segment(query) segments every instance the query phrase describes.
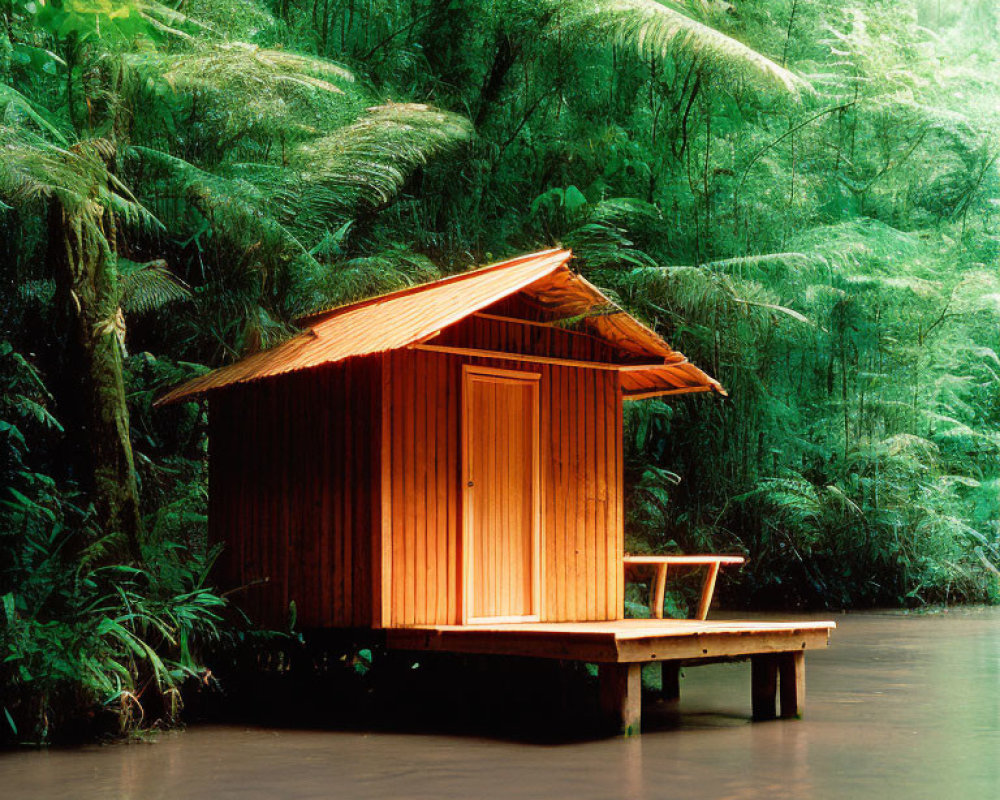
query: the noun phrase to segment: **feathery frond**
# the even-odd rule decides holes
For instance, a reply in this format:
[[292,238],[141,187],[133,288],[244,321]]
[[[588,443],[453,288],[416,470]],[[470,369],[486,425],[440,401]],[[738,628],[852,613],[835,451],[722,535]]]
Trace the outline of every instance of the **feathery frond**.
[[809,86],[806,81],[745,44],[689,16],[678,7],[658,0],[592,0],[585,2],[575,1],[561,6],[562,22],[566,27],[589,34],[602,41],[613,40],[633,46],[647,59],[651,56],[662,57],[680,54],[700,61],[712,72],[739,81],[748,78],[796,96]]
[[120,297],[119,304],[125,313],[143,313],[160,308],[172,302],[190,298],[190,291],[186,284],[171,273],[165,261],[160,259],[141,264],[119,257],[118,266],[120,277],[119,287]]
[[301,145],[293,156],[292,164],[300,170],[305,184],[306,199],[312,207],[341,213],[346,205],[364,205],[375,207],[387,203],[402,186],[411,171],[426,164],[430,158],[469,140],[472,135],[471,125],[465,117],[421,104],[388,104],[370,108],[356,121],[328,135]]

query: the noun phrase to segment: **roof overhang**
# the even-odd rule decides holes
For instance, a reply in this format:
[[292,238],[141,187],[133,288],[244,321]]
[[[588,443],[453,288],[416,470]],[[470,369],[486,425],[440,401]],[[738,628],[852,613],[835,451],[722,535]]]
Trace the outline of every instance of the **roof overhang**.
[[631,363],[604,365],[622,371],[621,384],[625,399],[698,392],[726,393],[720,384],[668,346],[666,342],[567,266],[572,255],[569,250],[555,249],[532,254],[348,305],[319,312],[299,321],[307,327],[302,333],[277,346],[188,381],[155,401],[157,406],[185,400],[223,388],[355,358],[422,345],[448,327],[515,294],[524,294],[543,316],[568,327],[603,339]]

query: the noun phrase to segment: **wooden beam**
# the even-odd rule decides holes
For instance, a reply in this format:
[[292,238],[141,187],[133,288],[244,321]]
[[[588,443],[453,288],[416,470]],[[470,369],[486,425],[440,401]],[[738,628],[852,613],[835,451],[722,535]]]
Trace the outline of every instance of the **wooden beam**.
[[600,362],[566,359],[544,356],[539,356],[481,349],[429,344],[410,345],[410,349],[479,358],[485,358],[562,366],[604,370],[619,372],[624,370],[645,369],[666,366],[662,363],[643,365],[623,365]]
[[794,631],[783,631],[705,632],[687,636],[665,637],[655,636],[618,639],[618,650],[616,660],[620,662],[642,662],[684,659],[696,659],[728,656],[737,657],[824,647],[828,646],[828,632],[824,630],[801,629]]
[[742,556],[725,554],[681,555],[633,555],[625,554],[624,559],[625,566],[640,566],[661,564],[698,566],[700,565],[717,564],[736,565],[745,563],[746,559]]
[[508,656],[512,655],[580,661],[594,663],[613,663],[618,661],[616,643],[613,636],[582,636],[567,640],[556,637],[547,637],[531,631],[531,623],[516,623],[517,631],[498,634],[497,629],[487,624],[445,628],[416,627],[388,629],[387,634],[387,645],[390,649]]
[[[477,318],[507,323],[524,325],[559,331],[566,334],[587,339],[598,343],[616,352],[618,356],[625,358],[634,357],[636,354],[619,347],[615,342],[594,333],[571,329],[559,324],[562,319],[580,319],[579,315],[550,321],[538,321],[481,312],[476,312],[470,316]],[[685,357],[668,365],[661,362],[656,366],[673,366],[678,364],[689,363]],[[647,369],[647,365],[634,365],[633,369]],[[426,341],[434,336],[423,338],[421,342]],[[432,335],[437,335],[439,331]]]
[[[538,327],[548,328],[559,327],[550,322],[538,321],[483,312],[477,312],[471,315],[472,317],[502,322],[519,324]],[[566,330],[569,334],[578,332]]]
[[[623,392],[623,399],[629,401],[647,399],[655,397],[693,393],[702,393],[712,391],[712,387],[706,386],[696,386],[665,390],[661,390],[630,394]],[[656,366],[668,366],[660,364]]]
[[586,337],[602,343],[610,347],[615,347],[612,343],[588,333],[571,329],[559,324],[562,320],[578,319],[580,315],[569,317],[565,317],[547,321],[537,321],[482,312],[476,312],[470,316],[478,318],[508,323],[512,323],[559,330],[572,335]]
[[805,703],[805,653],[801,651],[781,654],[778,662],[780,694],[780,713],[782,718],[794,718],[801,717],[804,711]]
[[393,624],[392,613],[392,546],[392,495],[391,410],[392,378],[389,353],[383,353],[380,358],[381,386],[379,417],[380,452],[379,457],[379,526],[372,531],[373,541],[372,553],[373,589],[372,607],[374,628],[388,628]]
[[600,664],[598,669],[600,704],[602,713],[609,727],[616,733],[628,737],[638,735],[641,730],[641,664]]
[[646,364],[625,364],[617,365],[617,370],[623,373],[640,372],[647,371],[654,368],[658,368],[673,367],[684,363],[688,363],[686,359],[684,361],[668,364],[664,363]]

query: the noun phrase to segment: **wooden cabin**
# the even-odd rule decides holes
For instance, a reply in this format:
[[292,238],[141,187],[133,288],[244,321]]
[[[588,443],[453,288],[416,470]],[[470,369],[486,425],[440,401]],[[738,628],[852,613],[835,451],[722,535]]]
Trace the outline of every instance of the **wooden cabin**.
[[[219,578],[229,587],[247,587],[240,602],[252,617],[269,625],[285,625],[293,601],[299,628],[383,629],[391,647],[605,660],[619,653],[638,623],[655,623],[677,635],[676,621],[624,621],[623,402],[635,399],[697,392],[725,394],[721,386],[568,267],[571,252],[557,249],[529,255],[312,315],[301,321],[305,332],[278,346],[192,380],[161,398],[161,404],[209,396],[210,536],[224,545]],[[765,653],[793,643],[796,651],[825,642],[828,630],[791,626],[763,633]],[[628,669],[609,679],[621,713],[628,701]],[[711,655],[707,648],[687,646],[688,657]],[[744,634],[740,656],[755,652]],[[653,646],[668,655],[672,649],[654,637]]]

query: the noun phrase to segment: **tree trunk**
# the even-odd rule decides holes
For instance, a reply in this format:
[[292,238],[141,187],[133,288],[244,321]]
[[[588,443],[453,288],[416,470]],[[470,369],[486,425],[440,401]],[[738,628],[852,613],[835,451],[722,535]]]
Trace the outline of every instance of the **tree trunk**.
[[91,495],[100,525],[107,534],[120,534],[127,557],[138,558],[140,554],[141,518],[124,384],[122,351],[119,339],[117,269],[115,249],[115,222],[112,212],[95,207],[70,214],[55,202],[50,213],[50,259],[58,294],[67,304],[71,339],[66,367],[71,371],[67,383],[76,389],[82,410],[78,431],[85,487]]
[[514,64],[520,52],[520,46],[515,44],[507,33],[498,30],[494,58],[480,93],[478,107],[474,122],[476,129],[481,128],[492,111],[504,88],[507,75]]

